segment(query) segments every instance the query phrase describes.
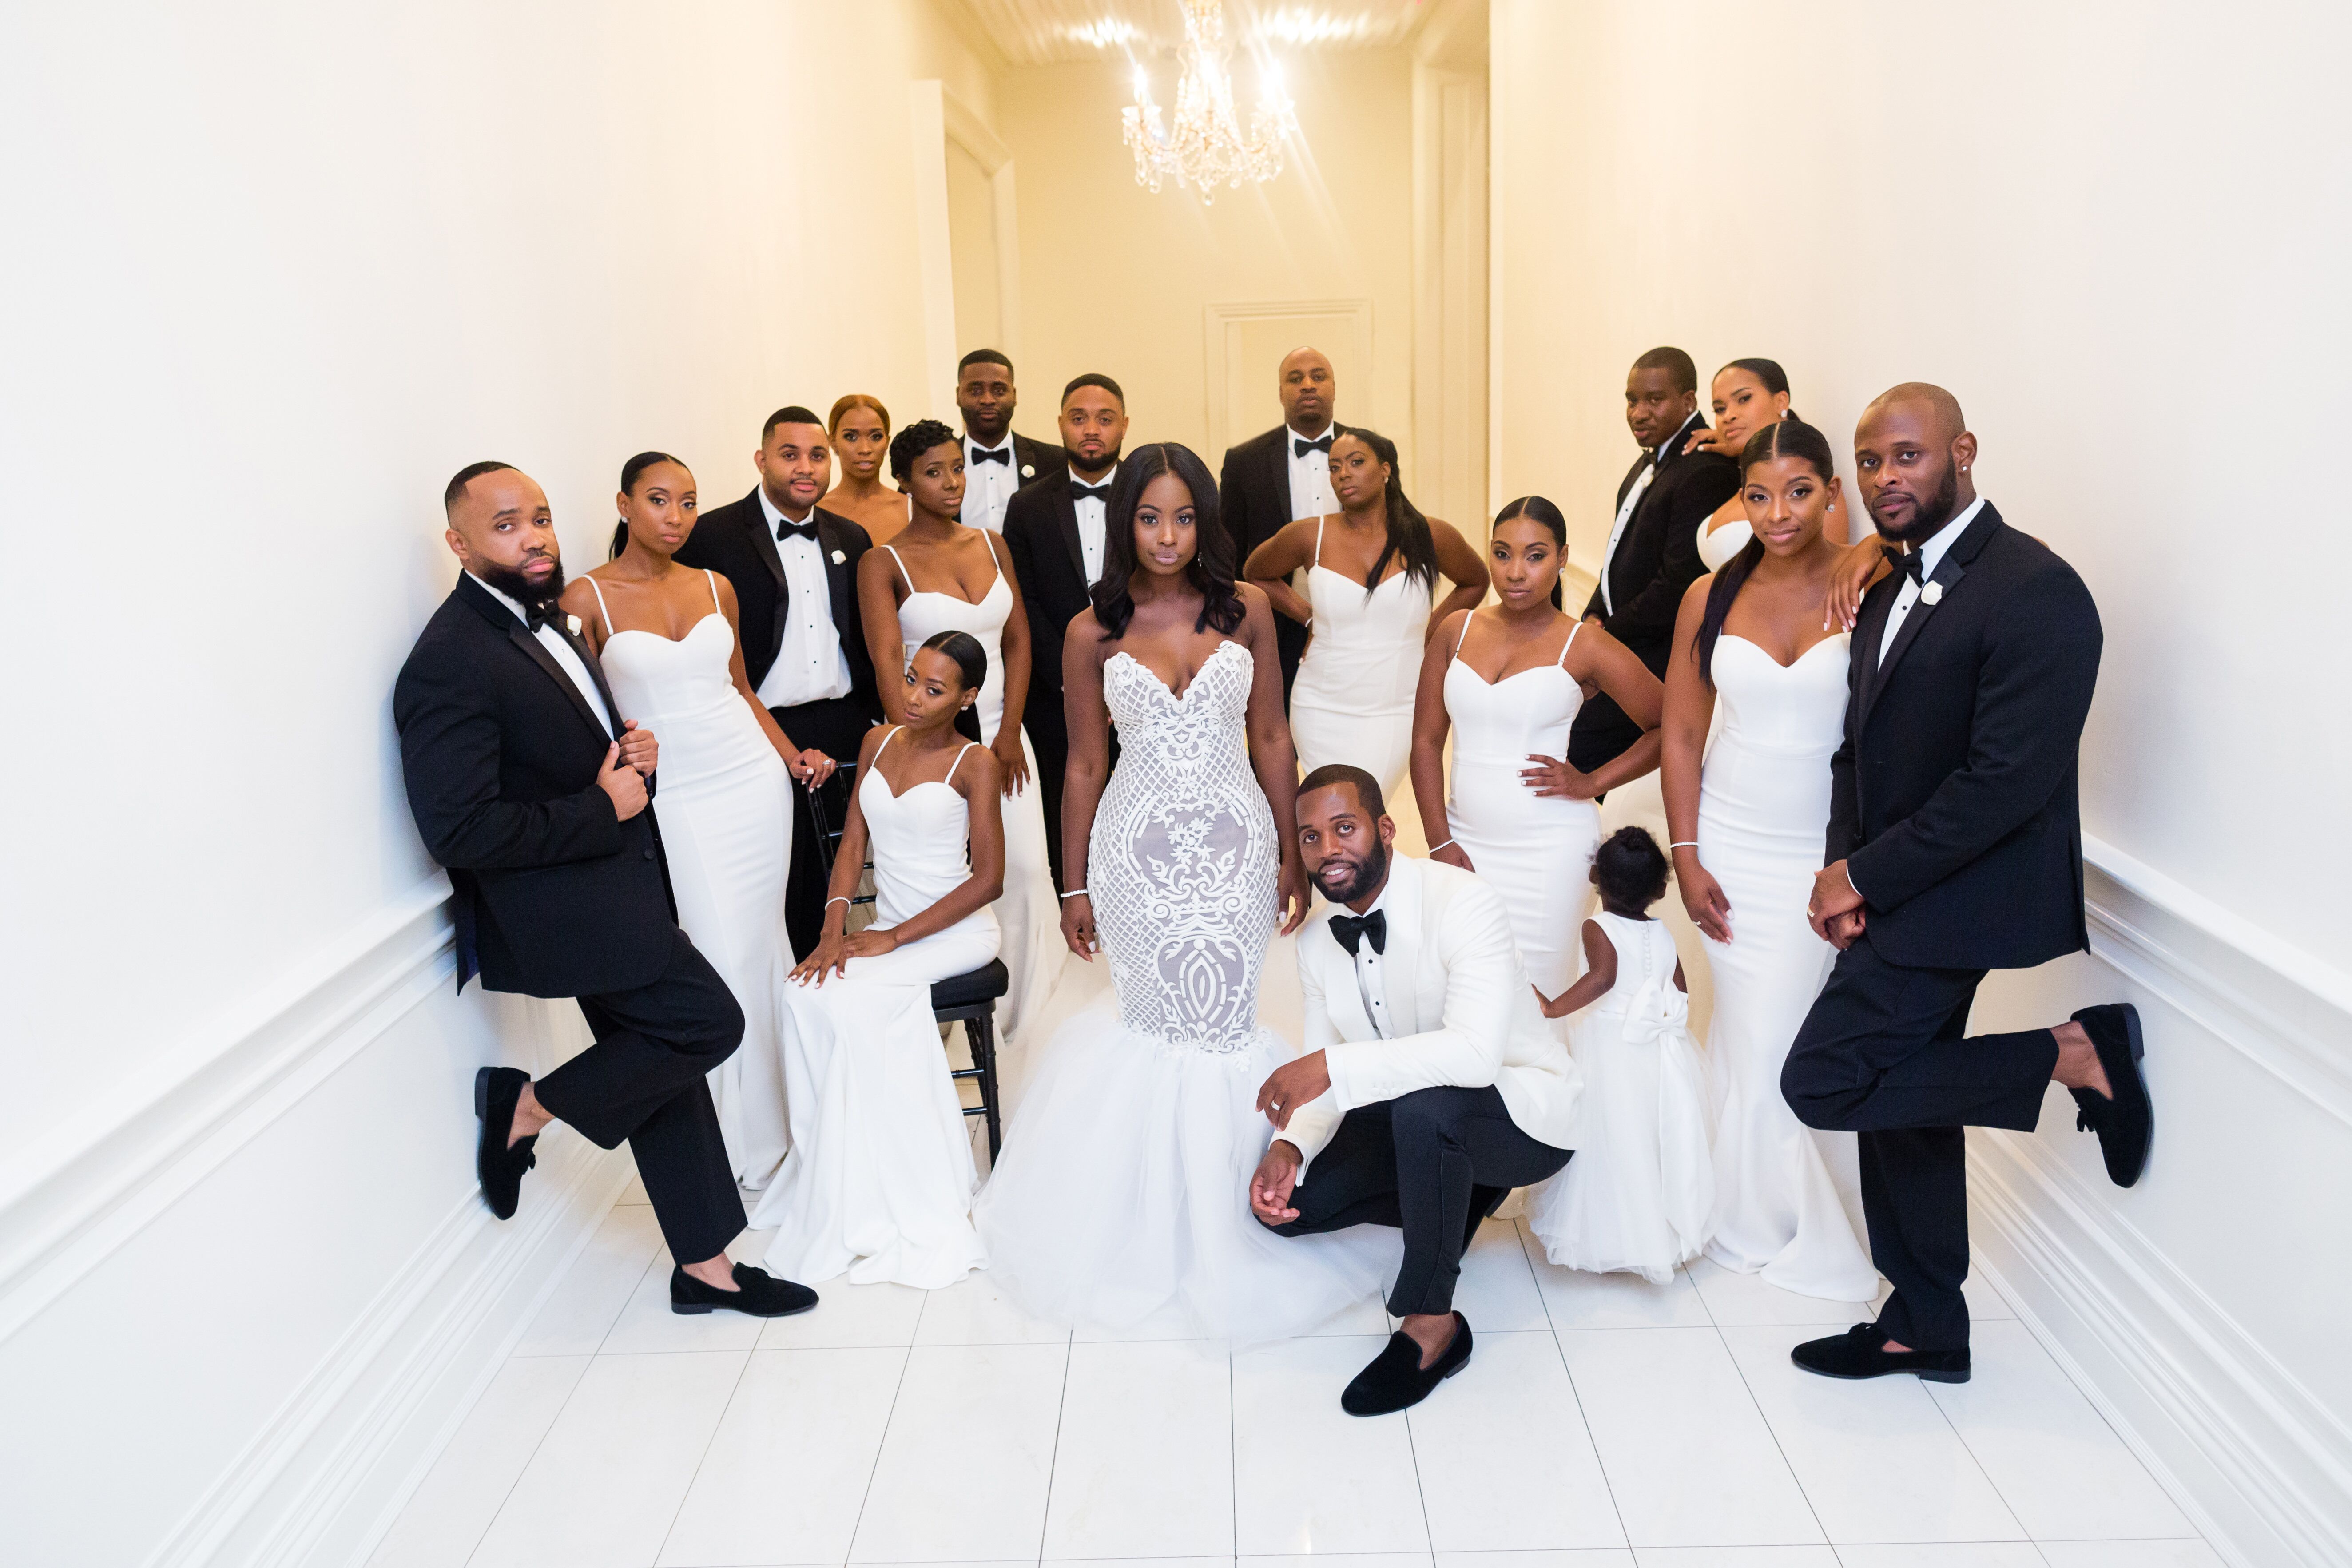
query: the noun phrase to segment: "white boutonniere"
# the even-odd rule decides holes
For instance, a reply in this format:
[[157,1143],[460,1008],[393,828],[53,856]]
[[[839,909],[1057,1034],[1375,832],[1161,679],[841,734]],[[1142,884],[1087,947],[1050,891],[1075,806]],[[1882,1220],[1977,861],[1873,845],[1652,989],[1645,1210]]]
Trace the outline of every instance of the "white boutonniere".
[[1932,607],[1939,603],[1943,595],[1943,584],[1939,582],[1930,580],[1923,586],[1920,596],[1923,603]]
[[576,615],[567,615],[565,618],[567,627],[571,635],[574,637],[580,636],[583,631],[583,623],[581,617]]
[[1034,478],[1035,471],[1034,465],[1024,464],[1020,470],[1022,477],[1025,478]]
[[846,560],[845,553],[840,550],[835,550],[831,554],[831,561],[835,564],[845,564]]

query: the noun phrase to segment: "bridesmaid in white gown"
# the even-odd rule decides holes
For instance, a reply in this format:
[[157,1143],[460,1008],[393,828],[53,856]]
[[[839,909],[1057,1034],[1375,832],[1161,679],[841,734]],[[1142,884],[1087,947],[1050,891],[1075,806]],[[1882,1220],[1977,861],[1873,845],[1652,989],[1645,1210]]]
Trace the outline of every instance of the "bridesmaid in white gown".
[[832,774],[833,763],[795,748],[751,691],[741,659],[734,591],[724,578],[672,561],[694,527],[698,500],[692,474],[675,458],[650,451],[632,458],[623,470],[614,559],[566,587],[562,607],[579,617],[604,670],[622,717],[655,731],[661,747],[656,811],[679,923],[733,992],[747,1016],[743,1046],[711,1075],[713,1094],[736,1178],[749,1191],[766,1187],[783,1159],[788,1139],[782,1084],[775,1075],[779,992],[791,959],[782,913],[791,845],[790,774],[814,784]]
[[[1411,750],[1416,690],[1431,623],[1478,605],[1488,588],[1486,565],[1454,526],[1423,516],[1402,492],[1395,447],[1377,432],[1352,426],[1339,431],[1328,454],[1328,478],[1340,514],[1292,521],[1255,549],[1244,570],[1248,579],[1267,595],[1276,611],[1307,626],[1312,635],[1289,697],[1290,722],[1302,774],[1329,762],[1363,767],[1392,795],[1404,777]],[[1302,599],[1289,579],[1306,567],[1308,596]],[[1432,605],[1440,575],[1455,584],[1443,601]]]
[[[989,658],[986,679],[975,707],[982,738],[994,755],[1002,780],[1005,853],[1003,891],[995,907],[1010,986],[998,1014],[1008,1058],[1029,1048],[1028,1033],[1050,998],[1063,956],[1057,903],[1048,868],[1041,791],[1021,718],[1029,688],[1030,631],[1002,537],[956,521],[966,489],[961,437],[939,421],[922,420],[903,428],[891,442],[892,471],[909,500],[911,520],[888,546],[868,551],[859,563],[858,588],[863,624],[877,671],[904,671],[916,648],[940,631],[960,630],[975,637]],[[884,704],[898,719],[904,689],[898,680],[877,679]],[[1001,1061],[1000,1072],[1018,1081],[1023,1069]]]
[[[1530,981],[1549,996],[1565,992],[1577,976],[1577,932],[1591,897],[1589,873],[1601,830],[1593,796],[1651,772],[1656,766],[1663,689],[1644,665],[1600,626],[1584,625],[1563,610],[1559,577],[1566,557],[1566,520],[1547,499],[1530,496],[1511,501],[1496,517],[1488,549],[1497,604],[1453,615],[1429,641],[1419,681],[1412,752],[1412,792],[1433,858],[1477,873],[1501,894]],[[1580,774],[1565,762],[1568,736],[1589,681],[1612,697],[1648,733],[1599,771]],[[1453,731],[1451,795],[1445,789],[1444,748]]]
[[[1114,988],[1058,1032],[1007,1131],[1003,1157],[975,1206],[994,1280],[1034,1316],[1125,1331],[1171,1308],[1199,1338],[1256,1341],[1308,1331],[1349,1306],[1370,1303],[1398,1254],[1394,1233],[1370,1228],[1296,1241],[1271,1234],[1249,1214],[1247,1184],[1274,1132],[1254,1103],[1263,1079],[1295,1053],[1258,1020],[1258,994],[1270,938],[1285,907],[1293,931],[1306,913],[1306,882],[1291,820],[1297,775],[1283,718],[1275,623],[1263,595],[1232,579],[1233,554],[1206,468],[1183,447],[1154,444],[1125,458],[1108,501],[1105,569],[1090,608],[1069,624],[1064,666],[1071,748],[1064,816],[1064,863],[1071,882],[1061,931],[1080,958],[1108,953]],[[1117,722],[1121,753],[1107,786],[1108,724]]]
[[[927,639],[913,657],[894,705],[908,723],[869,731],[833,876],[824,939],[785,986],[782,1067],[792,1114],[792,1152],[749,1224],[776,1230],[765,1264],[795,1279],[943,1288],[986,1262],[968,1214],[977,1180],[969,1131],[929,1004],[932,984],[984,965],[998,953],[998,924],[989,906],[1000,892],[1003,861],[999,783],[992,753],[962,732],[990,667],[978,642],[952,630]],[[852,935],[845,931],[849,906],[869,849],[875,875],[877,922]]]
[[[1724,1091],[1716,1152],[1717,1194],[1706,1256],[1796,1293],[1845,1302],[1873,1299],[1878,1276],[1849,1218],[1858,1188],[1853,1135],[1807,1130],[1784,1103],[1779,1081],[1791,1042],[1828,975],[1835,954],[1809,927],[1805,906],[1822,859],[1830,807],[1831,757],[1840,742],[1847,700],[1847,634],[1824,630],[1822,602],[1846,552],[1822,533],[1828,505],[1841,497],[1829,445],[1817,429],[1791,418],[1762,426],[1742,453],[1742,498],[1753,537],[1722,570],[1691,587],[1681,605],[1667,681],[1663,782],[1681,899],[1706,942],[1716,993],[1708,1048]],[[1725,710],[1720,734],[1700,758],[1717,699]]]

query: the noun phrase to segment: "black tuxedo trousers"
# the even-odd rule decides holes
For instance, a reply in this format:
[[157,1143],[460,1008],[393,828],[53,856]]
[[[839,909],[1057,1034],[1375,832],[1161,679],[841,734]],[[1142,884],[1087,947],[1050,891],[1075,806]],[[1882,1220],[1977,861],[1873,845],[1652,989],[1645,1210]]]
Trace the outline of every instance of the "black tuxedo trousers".
[[1985,970],[1913,967],[1890,963],[1865,933],[1836,960],[1831,978],[1805,1020],[1783,1066],[1781,1091],[1794,1112],[1809,1127],[1858,1133],[1862,1197],[1874,1261],[1895,1289],[1877,1320],[1895,1342],[1921,1350],[1963,1349],[1969,1342],[1969,1316],[1961,1288],[1969,1268],[1965,1179],[1965,1128],[1971,1125],[2032,1131],[2058,1056],[2055,1038],[2048,1028],[1967,1037],[1964,1026]]
[[745,1025],[741,1009],[724,982],[682,931],[673,927],[668,961],[659,976],[645,987],[577,999],[595,1044],[538,1080],[535,1090],[542,1107],[604,1149],[628,1142],[667,1247],[680,1264],[715,1258],[744,1227],[746,1221],[706,1077],[739,1047]]
[[829,858],[819,845],[819,830],[812,803],[812,793],[820,797],[829,826],[837,834],[845,823],[855,766],[871,722],[865,703],[856,695],[769,710],[778,725],[796,746],[818,749],[842,764],[832,779],[814,791],[798,780],[793,781],[793,830],[785,893],[785,926],[795,959],[813,952],[821,940],[829,879]]
[[1450,1312],[1462,1255],[1478,1228],[1513,1188],[1539,1183],[1566,1165],[1572,1152],[1539,1142],[1517,1126],[1496,1088],[1439,1086],[1349,1110],[1291,1197],[1298,1218],[1269,1228],[1286,1237],[1321,1234],[1367,1223],[1395,1226],[1403,1231],[1404,1258],[1387,1303],[1396,1316]]

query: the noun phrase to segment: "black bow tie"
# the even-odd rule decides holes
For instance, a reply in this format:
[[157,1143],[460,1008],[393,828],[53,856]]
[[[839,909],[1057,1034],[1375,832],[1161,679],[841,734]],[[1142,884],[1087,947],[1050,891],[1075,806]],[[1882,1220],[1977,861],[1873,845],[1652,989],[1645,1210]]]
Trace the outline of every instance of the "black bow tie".
[[777,525],[776,537],[779,542],[790,537],[796,537],[815,541],[818,536],[818,526],[813,512],[808,520],[798,523],[786,520],[780,519]]
[[1319,451],[1328,455],[1337,431],[1328,431],[1322,437],[1313,440],[1294,437],[1294,458],[1302,458],[1311,451]]
[[1072,479],[1070,489],[1073,501],[1090,500],[1107,503],[1112,486],[1109,480],[1095,486],[1089,486]]
[[1923,552],[1916,549],[1906,552],[1893,546],[1882,545],[1882,552],[1897,574],[1907,574],[1916,587],[1924,585],[1924,563]]
[[992,462],[1003,463],[1009,468],[1012,463],[1012,449],[1009,446],[994,449],[971,448],[969,460],[973,464]]
[[1375,953],[1384,953],[1386,930],[1385,912],[1376,910],[1360,918],[1335,914],[1328,923],[1334,938],[1353,956],[1359,953],[1360,941],[1368,936]]
[[551,601],[545,603],[524,605],[524,611],[528,628],[534,633],[547,625],[554,624],[561,632],[563,628],[562,616],[559,602]]

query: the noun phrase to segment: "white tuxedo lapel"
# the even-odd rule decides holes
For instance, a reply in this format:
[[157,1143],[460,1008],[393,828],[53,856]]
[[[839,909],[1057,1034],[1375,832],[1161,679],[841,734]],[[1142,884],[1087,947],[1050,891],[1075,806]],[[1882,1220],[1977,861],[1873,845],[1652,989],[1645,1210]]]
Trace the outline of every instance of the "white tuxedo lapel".
[[1365,1007],[1352,957],[1333,935],[1326,919],[1301,935],[1314,943],[1313,959],[1323,977],[1326,1009],[1336,1033],[1342,1040],[1363,1040],[1378,1037],[1378,1033]]
[[1387,981],[1386,1003],[1393,1037],[1415,1034],[1433,1026],[1444,1011],[1444,974],[1433,962],[1433,943],[1426,940],[1424,911],[1426,888],[1419,861],[1399,853],[1392,860],[1382,908],[1386,915],[1386,939],[1381,963]]

